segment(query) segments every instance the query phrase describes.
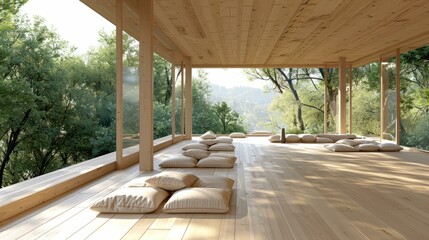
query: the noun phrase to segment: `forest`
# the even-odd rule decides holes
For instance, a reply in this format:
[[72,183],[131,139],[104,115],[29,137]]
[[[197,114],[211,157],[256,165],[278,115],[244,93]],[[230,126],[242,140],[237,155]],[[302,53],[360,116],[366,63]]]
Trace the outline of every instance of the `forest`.
[[[40,18],[30,19],[19,14],[19,9],[26,1],[6,1],[0,9],[0,188],[115,151],[116,99],[115,32],[100,32],[97,46],[82,56],[75,54],[75,50]],[[338,92],[338,72],[336,68],[320,69],[296,68],[275,68],[271,69],[249,69],[246,73],[251,81],[264,81],[268,83],[266,91],[276,94],[269,107],[268,121],[258,122],[260,126],[277,134],[283,126],[290,133],[323,133],[324,89],[324,75],[328,76],[328,96],[329,132],[335,132],[336,111]],[[401,145],[429,150],[429,60],[429,46],[401,54],[401,100]],[[232,108],[232,104],[224,101],[210,102],[211,89],[205,71],[200,70],[192,78],[193,133],[197,134],[210,130],[218,133],[247,132],[246,119]],[[380,136],[380,61],[357,67],[352,69],[353,133],[366,136]],[[171,135],[173,123],[179,135],[182,118],[181,91],[180,80],[173,87],[171,73],[173,67],[179,80],[183,70],[154,54],[154,139]],[[138,71],[138,45],[136,41],[124,33],[124,147],[137,143],[126,139],[138,139],[138,79],[132,78]],[[171,122],[173,100],[176,106],[175,113],[176,122]],[[388,68],[389,77],[394,75],[396,66]],[[394,91],[394,81],[389,81],[390,93]],[[394,128],[389,127],[387,134],[395,135]],[[388,103],[394,102],[394,97],[389,93]],[[390,127],[396,119],[390,119]],[[396,62],[393,57],[389,62]]]

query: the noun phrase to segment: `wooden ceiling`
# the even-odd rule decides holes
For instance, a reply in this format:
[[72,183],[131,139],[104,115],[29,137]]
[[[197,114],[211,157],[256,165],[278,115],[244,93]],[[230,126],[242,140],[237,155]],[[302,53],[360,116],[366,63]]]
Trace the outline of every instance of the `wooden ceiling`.
[[[379,60],[381,56],[393,55],[398,47],[403,52],[429,44],[429,0],[250,0],[154,0],[154,10],[155,24],[154,29],[155,51],[170,60],[177,53],[192,59],[193,67],[298,67],[302,66],[319,67],[327,63],[335,63],[342,57],[355,66]],[[124,29],[133,36],[138,36],[138,0],[125,0],[124,13]],[[115,22],[115,0],[80,0],[113,23]]]

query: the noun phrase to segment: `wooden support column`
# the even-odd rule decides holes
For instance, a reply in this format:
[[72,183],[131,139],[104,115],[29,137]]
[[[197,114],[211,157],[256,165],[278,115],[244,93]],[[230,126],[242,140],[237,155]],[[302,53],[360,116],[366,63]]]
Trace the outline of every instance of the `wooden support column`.
[[396,144],[400,144],[401,123],[400,106],[400,65],[400,49],[398,48],[396,52],[396,127],[395,125]]
[[171,76],[172,93],[171,96],[171,131],[172,141],[174,144],[175,133],[176,129],[175,122],[175,100],[176,96],[175,89],[176,82],[175,77],[176,79],[175,72],[175,63],[172,63]]
[[327,66],[325,63],[324,70],[324,133],[327,133],[328,131],[328,71]]
[[353,133],[352,124],[353,121],[352,116],[353,118],[352,109],[352,96],[353,90],[352,92],[353,82],[352,70],[353,70],[351,63],[350,65],[349,72],[349,133],[351,134]]
[[346,133],[346,97],[347,91],[346,93],[347,73],[347,69],[346,58],[344,57],[340,57],[339,60],[339,102],[338,121],[337,125],[338,123],[337,131],[342,134]]
[[380,117],[380,138],[383,139],[383,133],[387,132],[388,122],[388,85],[389,81],[388,70],[388,63],[383,61],[381,58],[380,65]]
[[181,63],[181,133],[181,140],[183,140],[185,132],[185,89],[185,80],[184,82],[185,73],[186,69],[185,71],[183,60]]
[[121,170],[123,163],[123,126],[123,61],[122,57],[123,53],[122,24],[122,0],[116,0],[116,168]]
[[140,133],[139,171],[153,171],[153,26],[154,22],[153,17],[153,0],[140,0],[139,3],[140,30],[139,39],[139,54],[140,82],[139,86],[140,106]]
[[186,86],[185,93],[185,133],[186,139],[191,140],[192,138],[192,72],[191,59],[187,57],[186,64],[186,79],[185,88]]

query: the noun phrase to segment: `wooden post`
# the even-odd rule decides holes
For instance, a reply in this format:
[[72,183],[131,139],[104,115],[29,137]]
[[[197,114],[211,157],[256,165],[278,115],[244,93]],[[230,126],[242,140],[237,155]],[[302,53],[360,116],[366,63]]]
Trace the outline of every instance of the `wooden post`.
[[351,134],[353,133],[352,126],[352,121],[353,123],[352,116],[353,118],[352,109],[352,96],[353,90],[352,92],[353,83],[352,70],[352,66],[350,63],[349,74],[349,133]]
[[121,170],[123,158],[123,61],[122,57],[123,53],[122,24],[122,0],[116,0],[116,168]]
[[325,63],[324,70],[324,133],[327,133],[328,131],[328,71],[327,66]]
[[172,63],[171,76],[172,91],[171,100],[172,100],[171,107],[171,129],[172,143],[174,143],[175,133],[176,129],[175,122],[175,100],[176,96],[175,91],[175,86],[176,82],[175,77],[176,79],[175,72],[175,63]]
[[181,71],[182,69],[181,78],[181,140],[183,140],[185,132],[185,86],[184,88],[185,83],[184,78],[185,73],[186,69],[185,71],[183,60],[181,63]]
[[139,89],[140,103],[140,142],[139,165],[140,171],[153,171],[153,23],[154,25],[153,16],[153,0],[139,0],[140,14],[139,55],[140,79]]
[[346,133],[346,90],[347,76],[346,78],[347,69],[346,58],[344,57],[340,57],[339,60],[339,102],[338,123],[338,129],[339,133],[343,134]]
[[395,124],[396,132],[396,144],[400,144],[400,137],[401,127],[400,129],[401,124],[400,105],[400,49],[398,48],[396,52],[396,126]]
[[186,62],[186,79],[185,88],[186,86],[185,92],[186,96],[185,97],[185,133],[186,139],[191,140],[192,138],[192,71],[191,60],[189,57]]
[[380,61],[380,132],[380,138],[383,139],[383,133],[387,132],[388,120],[388,89],[389,78],[388,73],[388,64],[387,62],[383,62],[383,58]]

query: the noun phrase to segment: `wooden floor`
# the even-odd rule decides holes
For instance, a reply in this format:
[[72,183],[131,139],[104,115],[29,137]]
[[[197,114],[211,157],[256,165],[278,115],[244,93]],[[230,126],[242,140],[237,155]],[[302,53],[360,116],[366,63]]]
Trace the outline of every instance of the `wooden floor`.
[[[348,239],[413,239],[420,240],[429,239],[429,154],[407,151],[396,153],[333,153],[316,144],[270,144],[264,136],[235,140],[238,161],[233,169],[174,169],[180,171],[188,171],[198,175],[216,175],[232,177],[236,180],[229,213],[225,214],[165,214],[160,211],[149,214],[99,214],[89,210],[89,206],[95,201],[136,177],[149,174],[138,173],[137,166],[114,172],[49,203],[0,226],[0,239],[174,239],[294,239],[298,240],[313,239],[321,240]],[[159,159],[177,153],[186,142],[182,142],[159,152],[156,156],[156,167]]]

